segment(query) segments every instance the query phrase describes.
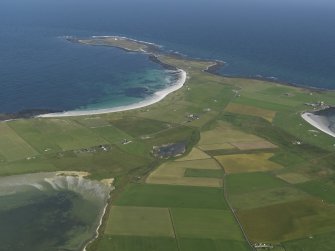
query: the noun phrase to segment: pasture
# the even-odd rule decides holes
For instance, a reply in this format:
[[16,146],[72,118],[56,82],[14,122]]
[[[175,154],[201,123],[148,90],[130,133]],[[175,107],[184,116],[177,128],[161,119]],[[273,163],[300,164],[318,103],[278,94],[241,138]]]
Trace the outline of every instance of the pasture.
[[246,209],[257,208],[277,204],[293,201],[305,199],[310,198],[308,194],[298,189],[288,186],[282,186],[284,187],[271,188],[273,189],[259,190],[250,192],[246,192],[242,194],[235,194],[237,195],[232,194],[229,196],[229,200],[234,208],[241,209]]
[[241,241],[243,240],[243,236],[235,220],[230,211],[220,210],[198,209],[189,209],[175,208],[171,210],[173,222],[175,228],[176,234],[178,238],[195,238],[224,239]]
[[114,235],[144,236],[153,236],[174,237],[174,232],[172,224],[170,217],[169,209],[165,208],[136,207],[120,206],[112,206],[105,231],[105,234]]
[[176,208],[196,208],[219,209],[228,209],[224,196],[222,188],[212,188],[206,187],[184,186],[160,185],[146,184],[130,184],[125,189],[114,201],[114,205],[127,206],[161,207]]
[[27,158],[32,157],[38,155],[38,152],[33,148],[23,139],[6,123],[0,123],[0,155],[2,155],[6,161],[13,161]]
[[275,111],[264,109],[252,106],[238,104],[236,103],[230,103],[225,109],[226,112],[234,113],[252,116],[260,117],[270,122],[272,122],[274,117],[275,117],[276,113]]
[[334,232],[328,232],[330,233],[316,235],[312,235],[307,237],[295,240],[284,242],[283,245],[287,251],[313,251],[317,250],[328,251],[333,251],[335,244]]
[[270,189],[286,187],[287,185],[285,182],[274,176],[270,174],[261,172],[256,172],[254,173],[248,173],[232,174],[227,176],[226,181],[226,189],[229,189],[228,193],[233,195],[245,193],[262,190],[268,190]]
[[109,143],[108,141],[95,134],[89,129],[81,125],[74,121],[67,119],[35,119],[33,120],[18,120],[10,124],[13,129],[24,139],[31,145],[41,153],[48,151],[52,152],[56,152],[60,150],[64,151],[77,149],[81,149],[93,146],[96,146]]
[[95,250],[98,251],[159,251],[178,251],[176,239],[169,237],[155,237],[131,236],[109,235],[104,235],[104,237],[100,240],[99,245]]
[[335,224],[335,207],[322,202],[321,200],[313,199],[307,199],[279,204],[253,209],[238,211],[238,215],[241,222],[245,227],[245,230],[252,241],[257,242],[279,242],[302,238],[307,238],[310,236],[326,233],[334,230]]
[[310,181],[303,183],[297,184],[297,187],[304,191],[325,201],[329,203],[335,204],[335,187],[334,183],[328,181],[328,182],[317,180],[313,180],[315,181]]
[[215,239],[207,238],[209,239],[199,238],[181,238],[177,241],[179,241],[180,249],[182,251],[202,251],[206,250],[217,251],[249,251],[250,249],[246,243],[242,241],[231,240],[223,239]]

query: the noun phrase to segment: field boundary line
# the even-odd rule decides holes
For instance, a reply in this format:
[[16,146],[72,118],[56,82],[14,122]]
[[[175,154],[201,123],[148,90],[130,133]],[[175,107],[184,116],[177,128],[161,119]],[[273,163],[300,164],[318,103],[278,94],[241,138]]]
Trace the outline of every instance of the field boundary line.
[[173,218],[172,217],[171,210],[172,209],[168,208],[169,213],[172,226],[176,241],[177,245],[177,247],[178,251],[182,250],[180,248],[179,239],[178,239],[174,224]]
[[251,249],[251,250],[256,251],[256,250],[249,239],[240,221],[239,220],[238,216],[236,215],[235,211],[230,203],[230,202],[228,199],[228,195],[226,187],[226,180],[225,178],[227,175],[223,166],[221,163],[214,158],[213,158],[220,166],[222,168],[224,172],[222,180],[223,180],[223,190],[224,198],[227,203],[228,206],[230,210],[233,215],[236,222],[239,226],[244,237],[244,238],[249,245]]

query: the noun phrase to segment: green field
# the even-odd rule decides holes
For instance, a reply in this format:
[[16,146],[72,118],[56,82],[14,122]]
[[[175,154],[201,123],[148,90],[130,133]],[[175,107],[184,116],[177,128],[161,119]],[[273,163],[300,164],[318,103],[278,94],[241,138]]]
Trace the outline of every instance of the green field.
[[105,231],[106,234],[113,235],[143,236],[157,236],[174,237],[174,232],[172,224],[170,217],[169,209],[165,208],[136,207],[121,206],[113,206],[111,210]]
[[246,251],[250,250],[250,248],[245,242],[241,241],[230,240],[218,239],[206,239],[186,238],[183,238],[179,239],[180,246],[180,250],[183,251],[193,251],[214,250],[220,250],[224,251],[228,250],[241,251]]
[[301,239],[285,242],[284,243],[285,250],[290,251],[312,251],[316,250],[331,251],[334,249],[335,241],[334,236],[334,232],[330,232],[330,233],[318,235],[313,235],[306,237],[308,238]]
[[0,155],[2,155],[4,159],[2,160],[12,161],[30,157],[34,156],[38,154],[31,146],[18,135],[17,135],[15,131],[11,129],[9,125],[4,123],[0,123]]
[[230,195],[229,199],[232,204],[234,208],[241,209],[246,209],[257,208],[291,201],[296,201],[296,200],[309,198],[310,196],[302,191],[288,186],[281,187],[270,189],[254,191],[236,195],[232,194]]
[[246,193],[254,191],[274,189],[275,188],[280,188],[286,186],[285,182],[269,174],[265,173],[244,173],[242,174],[232,174],[227,176],[226,183],[226,188],[229,189],[229,194],[237,194]]
[[36,119],[32,120],[22,120],[11,122],[10,125],[20,136],[41,153],[48,151],[59,151],[59,149],[64,151],[85,148],[109,143],[108,141],[100,137],[87,128],[69,119]]
[[248,210],[243,210],[238,212],[239,217],[250,239],[254,241],[277,242],[301,238],[306,238],[310,236],[326,233],[334,230],[335,224],[335,208],[326,204],[319,200],[307,199],[309,200],[301,200]]
[[191,208],[225,209],[228,209],[226,202],[225,202],[222,188],[193,187],[183,186],[160,185],[140,184],[131,184],[126,187],[124,192],[115,200],[115,205],[144,206],[150,207]]
[[98,247],[97,251],[178,251],[178,247],[175,239],[166,237],[153,237],[131,236],[127,236],[105,235],[101,240]]
[[331,182],[317,181],[309,181],[311,182],[302,183],[297,185],[297,187],[298,187],[304,191],[314,196],[318,197],[327,202],[335,204],[335,184]]
[[184,209],[179,208],[179,209],[171,209],[173,222],[176,231],[176,235],[181,238],[200,238],[221,239],[236,240],[241,241],[244,239],[240,229],[237,225],[235,220],[232,215],[229,211],[222,210],[200,209]]

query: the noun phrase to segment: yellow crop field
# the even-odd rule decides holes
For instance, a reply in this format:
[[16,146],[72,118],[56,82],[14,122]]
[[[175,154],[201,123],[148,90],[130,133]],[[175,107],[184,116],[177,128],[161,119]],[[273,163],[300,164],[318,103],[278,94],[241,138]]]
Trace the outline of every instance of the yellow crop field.
[[215,158],[222,164],[224,168],[227,173],[239,173],[248,172],[269,171],[274,170],[282,168],[282,166],[269,160],[273,155],[272,153],[258,153],[256,154],[242,154],[226,155],[216,156]]

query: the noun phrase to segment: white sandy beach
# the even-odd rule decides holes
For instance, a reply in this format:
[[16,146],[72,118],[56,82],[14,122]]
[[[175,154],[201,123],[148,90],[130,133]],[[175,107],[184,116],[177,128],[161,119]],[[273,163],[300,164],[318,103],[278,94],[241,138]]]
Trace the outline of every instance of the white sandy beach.
[[160,101],[168,95],[173,92],[174,92],[183,87],[187,79],[187,74],[183,69],[178,69],[180,72],[180,77],[176,83],[172,86],[160,91],[158,91],[152,95],[152,97],[137,103],[129,105],[109,108],[100,109],[92,110],[77,110],[64,112],[44,114],[36,116],[42,118],[65,117],[76,116],[93,115],[110,113],[131,110],[145,107],[151,105]]
[[[99,237],[99,233],[100,227],[101,227],[103,223],[103,219],[106,213],[109,203],[106,203],[104,208],[100,217],[99,223],[96,229],[94,237],[85,244],[83,249],[81,250],[83,251],[87,251],[87,247],[92,243]],[[108,184],[106,185],[110,186],[114,191],[114,187],[113,189],[112,185],[114,181],[114,178],[110,178],[112,179],[107,179],[100,181],[104,183],[107,182]],[[110,196],[109,194],[109,198],[110,200]]]
[[334,132],[330,130],[329,126],[330,126],[329,122],[325,117],[316,115],[312,113],[306,112],[302,114],[301,117],[310,124],[321,131],[333,137],[335,137],[335,133]]

